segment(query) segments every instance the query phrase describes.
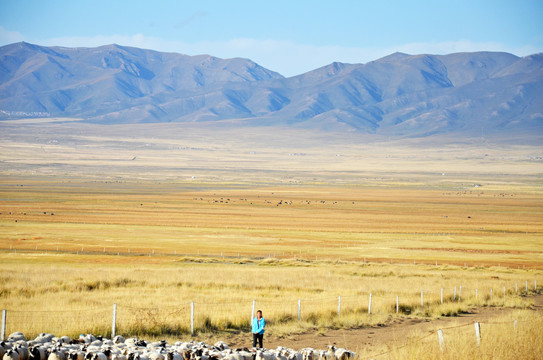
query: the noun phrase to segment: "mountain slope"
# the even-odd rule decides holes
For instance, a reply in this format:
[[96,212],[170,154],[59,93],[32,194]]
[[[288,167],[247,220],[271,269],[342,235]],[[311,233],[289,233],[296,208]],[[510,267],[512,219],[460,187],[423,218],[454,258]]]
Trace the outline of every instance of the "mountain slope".
[[262,125],[280,125],[338,131],[355,131],[388,135],[417,136],[455,132],[471,135],[492,132],[516,132],[541,131],[543,126],[543,54],[537,54],[522,58],[506,53],[479,52],[444,55],[411,55],[396,53],[366,64],[350,64],[334,63],[298,76],[286,78],[247,59],[221,59],[206,55],[190,56],[112,45],[90,48],[45,47],[24,43],[0,47],[0,118],[31,116],[71,116],[105,124],[172,121],[183,122],[233,120],[229,124]]

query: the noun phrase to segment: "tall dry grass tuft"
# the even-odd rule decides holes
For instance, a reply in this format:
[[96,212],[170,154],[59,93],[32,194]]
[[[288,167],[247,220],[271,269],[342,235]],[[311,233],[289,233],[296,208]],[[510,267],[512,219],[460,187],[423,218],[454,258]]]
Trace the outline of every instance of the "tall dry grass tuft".
[[430,333],[417,334],[409,339],[407,343],[394,345],[377,358],[382,359],[487,359],[540,359],[543,351],[543,317],[534,317],[532,311],[515,311],[510,315],[480,323],[481,335],[480,346],[477,346],[474,324],[448,329],[443,329],[444,345],[442,350],[440,346],[437,333],[435,330]]

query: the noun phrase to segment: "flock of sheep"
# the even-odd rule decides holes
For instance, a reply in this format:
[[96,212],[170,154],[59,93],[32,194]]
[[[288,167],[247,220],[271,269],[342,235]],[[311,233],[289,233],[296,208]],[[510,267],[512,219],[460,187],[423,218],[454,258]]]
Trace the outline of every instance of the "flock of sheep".
[[79,339],[71,339],[67,336],[56,337],[52,334],[41,333],[36,339],[27,341],[22,333],[17,332],[10,335],[6,341],[0,342],[0,360],[7,360],[352,360],[356,357],[355,353],[345,349],[330,346],[328,350],[318,350],[307,348],[297,351],[281,347],[274,349],[250,349],[244,348],[230,349],[226,343],[221,341],[212,346],[206,344],[202,342],[177,342],[171,346],[164,340],[157,342],[150,342],[133,338],[126,339],[121,336],[115,336],[112,340],[89,334],[81,335]]

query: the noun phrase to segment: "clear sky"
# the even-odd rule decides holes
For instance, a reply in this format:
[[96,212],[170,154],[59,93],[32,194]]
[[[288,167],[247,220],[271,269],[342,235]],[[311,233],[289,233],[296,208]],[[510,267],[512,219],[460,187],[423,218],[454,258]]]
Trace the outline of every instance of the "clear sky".
[[15,42],[22,41],[43,45],[78,46],[90,47],[114,43],[163,51],[179,52],[190,55],[209,54],[220,57],[245,57],[286,76],[296,75],[336,61],[355,63],[364,63],[397,51],[413,54],[425,53],[436,54],[478,50],[505,51],[521,56],[543,51],[543,0],[399,0],[393,1],[379,0],[287,0],[251,1],[231,0],[163,0],[144,1],[136,0],[0,0],[0,46]]

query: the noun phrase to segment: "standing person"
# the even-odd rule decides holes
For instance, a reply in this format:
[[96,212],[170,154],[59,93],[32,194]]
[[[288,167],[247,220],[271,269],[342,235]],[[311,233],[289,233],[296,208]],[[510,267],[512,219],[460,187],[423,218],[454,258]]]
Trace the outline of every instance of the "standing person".
[[257,339],[260,346],[258,347],[263,348],[263,337],[265,330],[265,320],[262,316],[262,311],[258,310],[255,318],[253,318],[252,326],[253,340],[253,348],[255,348],[257,344]]

